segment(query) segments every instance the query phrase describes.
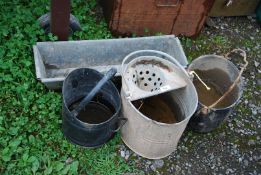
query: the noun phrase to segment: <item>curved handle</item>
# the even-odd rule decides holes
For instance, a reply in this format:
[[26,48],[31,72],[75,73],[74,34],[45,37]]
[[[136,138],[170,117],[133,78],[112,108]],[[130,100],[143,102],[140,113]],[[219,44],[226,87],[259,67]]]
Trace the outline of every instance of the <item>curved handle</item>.
[[224,55],[225,58],[230,60],[229,56],[232,52],[233,53],[241,52],[241,54],[240,54],[243,58],[246,63],[248,61],[246,59],[247,55],[246,57],[246,53],[243,49],[237,48],[235,49],[233,49],[233,50],[229,52]]
[[127,121],[127,118],[122,117],[118,118],[117,124],[119,121],[118,127],[115,129],[111,129],[111,131],[115,133],[118,132]]
[[115,68],[111,68],[105,75],[97,84],[88,94],[80,103],[71,113],[73,117],[76,117],[79,113],[93,98],[97,93],[98,92],[99,92],[103,85],[117,73],[117,70]]
[[127,67],[126,63],[127,61],[129,62],[137,57],[138,56],[134,57],[135,55],[139,55],[140,57],[141,53],[143,56],[149,56],[144,53],[154,54],[158,54],[157,55],[161,56],[162,59],[165,59],[173,63],[177,66],[189,77],[188,73],[180,63],[174,58],[168,54],[160,51],[154,50],[139,50],[131,53],[124,58],[122,62],[121,68],[121,72],[122,78],[125,84],[126,84],[127,92],[128,92],[127,82],[125,76],[124,77]]
[[239,82],[240,81],[240,77],[241,77],[248,64],[246,53],[244,50],[238,48],[236,49],[235,49],[225,55],[225,59],[226,57],[228,60],[228,56],[232,53],[241,52],[245,63],[241,68],[241,69],[236,79],[235,80],[228,89],[219,99],[209,106],[205,107],[209,109],[214,107],[228,95],[234,88]]

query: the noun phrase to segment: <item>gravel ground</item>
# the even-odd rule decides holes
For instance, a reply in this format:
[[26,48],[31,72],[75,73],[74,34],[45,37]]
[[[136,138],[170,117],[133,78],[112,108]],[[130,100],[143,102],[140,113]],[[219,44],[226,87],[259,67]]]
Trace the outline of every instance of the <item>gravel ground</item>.
[[[180,141],[177,150],[169,156],[163,159],[155,160],[151,160],[145,159],[137,155],[130,150],[123,144],[119,146],[119,154],[124,157],[127,163],[134,164],[145,174],[253,174],[261,174],[261,90],[261,51],[260,47],[261,43],[261,31],[260,26],[253,17],[237,17],[233,18],[213,18],[213,23],[211,27],[205,27],[199,37],[193,40],[181,38],[184,49],[189,59],[193,59],[201,55],[208,54],[214,54],[222,55],[230,50],[234,48],[241,48],[247,51],[249,65],[243,75],[245,87],[243,96],[231,115],[220,127],[210,133],[204,134],[197,133],[187,128]],[[240,60],[233,60],[237,67],[241,65]]]

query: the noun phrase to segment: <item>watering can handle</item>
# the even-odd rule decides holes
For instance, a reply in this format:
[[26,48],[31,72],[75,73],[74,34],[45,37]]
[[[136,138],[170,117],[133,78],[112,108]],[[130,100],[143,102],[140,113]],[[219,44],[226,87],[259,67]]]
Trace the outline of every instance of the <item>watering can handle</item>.
[[79,113],[92,99],[97,93],[98,92],[99,92],[103,85],[114,76],[117,72],[118,71],[114,68],[111,68],[104,76],[96,85],[80,103],[75,109],[71,112],[73,117],[76,117]]
[[[180,63],[174,58],[168,54],[165,53],[160,51],[154,50],[137,50],[139,51],[135,51],[131,53],[124,58],[122,62],[121,68],[121,72],[122,78],[126,85],[127,85],[127,82],[124,75],[126,71],[127,67],[126,64],[127,60],[129,62],[136,57],[133,58],[133,56],[134,56],[141,53],[142,53],[144,57],[145,56],[147,56],[143,54],[146,53],[151,53],[156,54],[162,56],[160,57],[164,59],[168,58],[168,61],[170,61],[175,64],[188,76],[189,76],[188,73]],[[129,88],[127,87],[126,87],[127,89]]]
[[238,48],[236,49],[235,49],[225,55],[225,58],[229,59],[228,55],[229,56],[232,53],[241,52],[245,63],[241,68],[241,69],[236,79],[235,80],[224,94],[215,102],[209,106],[207,108],[209,109],[214,107],[228,95],[234,88],[239,82],[240,81],[240,77],[241,77],[248,64],[246,53],[244,50]]

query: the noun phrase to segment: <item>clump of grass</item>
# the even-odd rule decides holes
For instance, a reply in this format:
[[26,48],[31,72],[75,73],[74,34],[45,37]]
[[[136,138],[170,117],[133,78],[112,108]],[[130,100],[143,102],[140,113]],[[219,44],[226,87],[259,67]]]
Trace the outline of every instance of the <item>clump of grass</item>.
[[[61,131],[61,102],[62,98],[60,93],[47,90],[44,85],[36,80],[33,59],[32,46],[38,41],[52,41],[58,38],[50,34],[45,36],[44,31],[39,27],[37,19],[42,15],[49,11],[50,0],[29,1],[19,0],[12,0],[10,1],[0,1],[0,5],[4,8],[0,9],[0,79],[0,149],[0,174],[121,174],[125,172],[133,171],[133,167],[128,166],[122,158],[117,153],[117,149],[116,145],[121,141],[117,135],[112,141],[100,148],[93,150],[81,148],[70,143],[65,139]],[[76,33],[70,38],[75,40],[82,39],[87,39],[110,38],[111,34],[107,29],[104,21],[97,22],[95,16],[92,12],[96,5],[96,0],[87,1],[76,0],[72,2],[73,14],[78,17],[82,26],[82,31]]]

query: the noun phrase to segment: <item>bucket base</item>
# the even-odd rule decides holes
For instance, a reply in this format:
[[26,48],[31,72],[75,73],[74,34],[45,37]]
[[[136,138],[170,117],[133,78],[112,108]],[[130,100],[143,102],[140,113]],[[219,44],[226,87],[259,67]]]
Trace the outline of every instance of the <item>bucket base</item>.
[[189,122],[188,126],[193,130],[200,133],[207,133],[212,131],[216,129],[221,125],[223,124],[227,117],[231,114],[232,110],[230,109],[225,110],[213,111],[206,115],[201,114],[200,112],[198,113],[196,112],[192,117]]
[[103,142],[105,143],[95,144],[84,144],[81,142],[79,142],[74,139],[66,134],[65,133],[63,129],[63,133],[67,140],[72,143],[72,144],[77,145],[84,148],[91,148],[93,149],[98,148],[105,144],[107,142],[114,137],[115,134],[114,134],[107,140]]
[[[121,136],[121,138],[125,145],[129,148],[134,152],[140,156],[141,156],[148,159],[156,160],[157,159],[161,159],[166,157],[170,155],[171,153],[172,155],[172,152],[161,156],[155,157],[151,157],[140,152],[136,150],[133,146],[129,145],[127,141],[125,141],[124,137]],[[172,151],[174,152],[176,149],[176,148]],[[176,145],[175,147],[177,147]]]

